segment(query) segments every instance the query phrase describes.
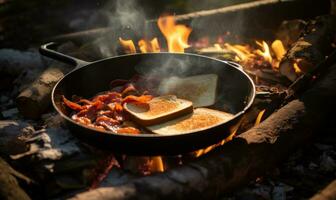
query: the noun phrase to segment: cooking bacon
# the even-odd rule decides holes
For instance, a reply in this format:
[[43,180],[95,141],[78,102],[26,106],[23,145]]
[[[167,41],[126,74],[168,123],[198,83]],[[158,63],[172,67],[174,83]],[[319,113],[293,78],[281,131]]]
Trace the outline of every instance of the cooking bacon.
[[[66,97],[62,96],[63,104],[75,112],[70,116],[73,120],[81,124],[100,130],[106,130],[122,134],[124,133],[129,134],[140,134],[140,130],[133,124],[127,123],[128,118],[123,108],[123,104],[131,102],[143,106],[149,106],[148,103],[153,97],[144,86],[143,82],[140,84],[139,80],[146,80],[140,77],[136,77],[129,80],[118,79],[111,82],[110,84],[113,88],[109,91],[98,94],[91,99],[85,99],[77,96],[73,96],[73,101],[67,99]],[[141,84],[141,91],[139,90],[140,86]]]
[[115,131],[118,133],[125,133],[136,134],[140,134],[140,133],[139,129],[132,127],[122,127],[124,128],[120,128]]
[[123,97],[130,95],[138,93],[137,92],[137,91],[133,84],[127,84],[127,86],[123,89],[122,94]]
[[130,95],[126,97],[125,97],[122,102],[122,104],[133,102],[135,103],[146,104],[154,97],[150,95],[144,95],[138,96]]
[[67,99],[62,95],[62,99],[65,104],[70,108],[74,110],[79,111],[83,109],[83,108],[82,106]]

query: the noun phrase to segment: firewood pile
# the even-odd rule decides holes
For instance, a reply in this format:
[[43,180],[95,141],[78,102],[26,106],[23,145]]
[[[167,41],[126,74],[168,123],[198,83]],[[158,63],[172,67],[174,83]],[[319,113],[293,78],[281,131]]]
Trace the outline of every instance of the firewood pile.
[[[335,134],[336,60],[336,17],[332,14],[330,1],[326,0],[320,2],[301,0],[290,2],[284,1],[262,0],[208,11],[203,11],[174,16],[178,23],[187,24],[193,29],[188,47],[184,51],[239,63],[256,84],[257,95],[252,107],[236,127],[234,134],[221,145],[217,145],[187,154],[172,156],[133,156],[116,154],[88,145],[72,135],[62,119],[52,108],[50,95],[53,87],[72,67],[49,59],[40,55],[36,45],[27,50],[8,48],[0,49],[0,169],[0,199],[192,199],[274,199],[278,200],[310,198],[318,200],[336,198],[335,182],[336,178],[336,138]],[[138,41],[143,37],[148,38],[158,37],[162,49],[167,48],[154,20],[146,20],[143,35],[124,26],[117,31],[110,27],[93,29],[46,37],[61,44],[57,47],[57,51],[88,61],[114,56],[125,53],[119,38]],[[234,24],[243,21],[243,29],[237,30]],[[98,21],[103,11],[91,18]],[[142,52],[141,48],[136,46],[135,51]],[[270,57],[265,56],[268,50]],[[221,24],[231,24],[226,27]]]

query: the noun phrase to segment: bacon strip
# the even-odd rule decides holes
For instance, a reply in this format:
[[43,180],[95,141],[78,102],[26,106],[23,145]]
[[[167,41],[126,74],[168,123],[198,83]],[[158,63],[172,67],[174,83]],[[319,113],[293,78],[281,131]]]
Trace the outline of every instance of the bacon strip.
[[66,106],[75,111],[75,114],[72,115],[72,119],[77,122],[96,129],[114,131],[112,132],[123,134],[140,134],[140,130],[126,123],[124,123],[127,119],[127,115],[124,111],[123,106],[126,103],[133,103],[146,106],[149,106],[148,102],[154,97],[148,93],[146,88],[144,88],[140,91],[137,89],[141,82],[140,80],[146,80],[139,77],[135,77],[130,80],[126,80],[118,79],[111,82],[110,84],[113,89],[109,91],[98,94],[91,99],[87,99],[81,98],[76,96],[76,101],[71,101],[62,96],[62,100]]
[[120,128],[116,130],[116,133],[123,133],[136,134],[140,134],[140,133],[139,129],[132,127],[122,127],[124,128]]
[[133,84],[129,84],[123,89],[122,94],[123,97],[133,93],[137,93],[137,91]]
[[67,99],[66,99],[64,95],[62,95],[62,99],[65,105],[72,109],[77,111],[81,111],[83,108],[82,106]]
[[146,104],[154,97],[151,95],[142,95],[138,97],[138,96],[137,96],[132,95],[125,97],[122,102],[122,105],[126,103],[134,102],[135,103],[142,103]]

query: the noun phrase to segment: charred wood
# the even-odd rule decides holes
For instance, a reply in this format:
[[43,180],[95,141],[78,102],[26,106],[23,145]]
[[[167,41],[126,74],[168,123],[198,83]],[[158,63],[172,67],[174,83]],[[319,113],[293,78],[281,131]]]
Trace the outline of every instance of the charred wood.
[[51,66],[44,71],[35,81],[20,93],[16,100],[17,106],[19,111],[24,117],[32,119],[37,119],[47,110],[50,105],[50,95],[53,87],[58,81],[60,79],[64,76],[66,72],[70,70],[70,68],[65,66],[61,64],[57,64]]
[[334,99],[336,96],[335,84],[336,86],[336,65],[334,65],[324,79],[319,82],[312,88],[306,92],[298,99],[292,101],[273,114],[259,125],[240,135],[228,143],[196,161],[160,174],[147,177],[140,178],[123,185],[116,187],[101,188],[80,194],[76,195],[73,199],[145,199],[181,199],[190,198],[205,199],[214,198],[223,193],[228,191],[261,175],[278,163],[282,161],[296,149],[302,145],[307,145],[312,138],[318,134],[316,131],[323,123],[335,106]]
[[285,55],[281,62],[279,67],[280,73],[286,76],[289,80],[294,81],[298,76],[298,75],[293,66],[295,62],[303,73],[304,73],[311,69],[315,68],[317,64],[324,60],[326,56],[330,54],[332,50],[332,43],[334,42],[336,34],[336,16],[332,15],[327,15],[318,17],[314,20],[310,21],[307,25],[304,33],[290,48]]
[[[64,64],[57,63],[55,62],[37,77],[35,81],[29,85],[20,93],[16,99],[17,106],[19,111],[24,117],[32,119],[37,119],[48,109],[51,104],[51,100],[50,96],[53,86],[72,68]],[[66,43],[60,47],[64,51],[69,52],[74,49],[72,43]]]
[[25,179],[25,181],[30,182],[30,179],[26,177],[12,168],[11,168],[9,164],[1,158],[0,159],[0,198],[6,200],[18,200],[16,199],[25,200],[30,200],[30,198],[24,190],[19,186],[17,178],[18,177],[21,179]]
[[283,43],[285,47],[288,47],[296,41],[297,41],[302,34],[307,24],[307,22],[303,20],[297,19],[293,19],[295,20],[286,20],[281,23],[276,33],[276,39],[279,39]]

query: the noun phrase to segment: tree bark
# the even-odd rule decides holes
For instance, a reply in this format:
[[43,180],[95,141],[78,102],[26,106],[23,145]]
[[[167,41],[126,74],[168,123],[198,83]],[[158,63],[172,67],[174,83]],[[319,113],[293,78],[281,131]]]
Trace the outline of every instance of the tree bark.
[[92,199],[189,199],[195,198],[198,199],[212,199],[217,197],[222,194],[263,174],[269,169],[281,162],[300,146],[309,144],[310,140],[320,132],[315,131],[322,126],[329,113],[333,111],[335,107],[336,87],[336,65],[333,65],[325,77],[314,85],[311,89],[307,91],[298,99],[292,101],[277,111],[259,125],[238,136],[231,141],[195,161],[174,169],[158,174],[137,179],[123,185],[114,187],[101,188],[79,194],[72,198],[73,200]]

